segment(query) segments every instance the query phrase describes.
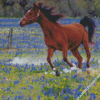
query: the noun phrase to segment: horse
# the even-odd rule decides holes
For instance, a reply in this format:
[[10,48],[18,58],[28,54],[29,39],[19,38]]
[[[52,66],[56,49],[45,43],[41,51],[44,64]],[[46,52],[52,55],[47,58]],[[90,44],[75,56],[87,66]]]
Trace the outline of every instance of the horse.
[[[70,50],[75,57],[77,58],[78,62],[78,69],[77,73],[83,72],[82,71],[82,58],[78,51],[78,46],[79,48],[80,44],[83,44],[85,50],[87,55],[87,65],[86,63],[87,74],[90,74],[90,63],[89,65],[91,54],[89,48],[89,42],[90,42],[93,40],[89,41],[92,36],[93,35],[88,35],[90,34],[93,34],[93,32],[89,33],[89,34],[88,33],[85,28],[83,23],[75,23],[71,24],[63,25],[57,22],[57,20],[64,17],[64,15],[60,14],[55,14],[53,13],[54,9],[54,7],[49,7],[46,5],[45,7],[43,2],[39,2],[37,3],[33,3],[33,5],[31,9],[29,10],[28,11],[25,15],[20,21],[20,26],[23,27],[26,25],[31,24],[35,22],[37,22],[40,26],[42,29],[44,35],[44,39],[45,43],[48,48],[47,61],[51,67],[56,73],[56,76],[60,76],[60,72],[56,69],[52,63],[51,58],[52,58],[55,51],[58,50],[62,51],[63,55],[63,59],[72,69],[74,66],[75,65],[70,62],[69,61],[67,57],[68,50]],[[88,24],[86,25],[90,26]],[[87,27],[89,28],[91,27]]]

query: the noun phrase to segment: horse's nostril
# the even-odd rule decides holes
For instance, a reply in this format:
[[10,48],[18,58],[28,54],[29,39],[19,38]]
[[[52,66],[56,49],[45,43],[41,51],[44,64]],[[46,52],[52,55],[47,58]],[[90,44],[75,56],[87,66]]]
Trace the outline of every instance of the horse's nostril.
[[20,26],[22,26],[22,22],[20,22]]
[[29,22],[30,23],[32,23],[31,19]]

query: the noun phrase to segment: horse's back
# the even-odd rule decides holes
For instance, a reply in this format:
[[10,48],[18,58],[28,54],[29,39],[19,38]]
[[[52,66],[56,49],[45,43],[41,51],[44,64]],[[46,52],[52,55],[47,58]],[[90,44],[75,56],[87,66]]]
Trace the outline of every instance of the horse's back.
[[66,31],[65,35],[67,35],[71,40],[71,38],[75,40],[82,38],[83,35],[85,31],[84,27],[80,24],[76,23],[72,23],[74,24],[69,24],[65,25],[64,29],[65,27],[64,31]]
[[78,47],[83,40],[85,34],[88,38],[88,36],[87,33],[85,29],[81,24],[77,23],[72,23],[74,24],[68,24],[64,26],[66,31],[66,33],[64,33],[65,37],[69,38],[68,39],[69,50],[70,49],[75,49],[73,48]]

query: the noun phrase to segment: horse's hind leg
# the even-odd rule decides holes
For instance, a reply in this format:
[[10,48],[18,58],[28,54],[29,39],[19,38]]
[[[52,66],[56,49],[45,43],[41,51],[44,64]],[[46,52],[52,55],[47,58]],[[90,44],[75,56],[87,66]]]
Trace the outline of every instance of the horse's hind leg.
[[82,70],[81,71],[82,65],[82,58],[79,53],[78,50],[78,48],[76,49],[71,50],[72,54],[77,58],[78,62],[78,66],[79,68],[77,72],[79,74],[81,74]]
[[90,65],[89,65],[91,54],[89,48],[89,42],[87,41],[83,41],[83,45],[86,51],[87,57],[87,65],[86,63],[87,69],[87,73],[90,74],[90,69],[89,71]]
[[[55,68],[52,63],[51,59],[55,50],[54,49],[49,47],[48,49],[48,53],[47,60],[50,65],[52,69]],[[56,76],[59,76],[60,74],[57,69],[56,71]]]
[[63,54],[63,59],[66,63],[67,61],[67,64],[71,67],[73,67],[72,63],[69,62],[67,58],[67,54],[68,48],[65,49],[65,48],[62,50]]
[[72,54],[76,57],[79,63],[78,62],[78,66],[81,70],[82,66],[82,57],[80,55],[78,51],[78,49],[74,49],[70,51],[72,52]]

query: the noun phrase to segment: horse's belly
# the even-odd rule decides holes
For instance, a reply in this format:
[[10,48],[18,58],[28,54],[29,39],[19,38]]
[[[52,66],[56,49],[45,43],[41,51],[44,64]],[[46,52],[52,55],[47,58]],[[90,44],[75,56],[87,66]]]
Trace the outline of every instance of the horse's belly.
[[68,49],[74,49],[78,47],[81,43],[81,41],[75,41],[71,43],[69,43],[69,45]]
[[71,37],[71,35],[69,35],[68,40],[69,49],[73,49],[77,47],[81,44],[82,40],[82,34],[77,32],[75,33],[73,33]]
[[60,50],[61,52],[62,48],[62,45],[54,41],[47,41],[49,42],[45,42],[48,48],[49,47],[54,48],[56,50]]
[[58,50],[62,51],[62,45],[61,45],[57,43],[52,43],[54,44],[49,44],[46,46],[56,49],[54,50]]

